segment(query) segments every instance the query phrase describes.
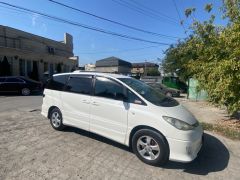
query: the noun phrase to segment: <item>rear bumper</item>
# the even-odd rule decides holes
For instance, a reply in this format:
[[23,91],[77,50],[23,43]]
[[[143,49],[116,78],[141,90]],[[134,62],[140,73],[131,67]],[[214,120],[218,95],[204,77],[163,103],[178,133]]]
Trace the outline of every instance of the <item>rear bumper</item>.
[[185,141],[176,139],[168,138],[167,139],[169,144],[170,152],[170,160],[174,161],[183,162],[190,162],[194,160],[198,155],[199,151],[200,151],[203,144],[203,134],[193,141]]

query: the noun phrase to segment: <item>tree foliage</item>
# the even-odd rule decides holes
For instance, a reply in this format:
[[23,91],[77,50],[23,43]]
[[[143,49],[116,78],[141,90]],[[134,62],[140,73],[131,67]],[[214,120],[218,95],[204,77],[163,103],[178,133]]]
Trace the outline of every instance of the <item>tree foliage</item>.
[[[163,63],[163,67],[166,72],[176,72],[182,79],[186,79],[190,77],[195,77],[199,82],[201,88],[205,89],[208,93],[210,101],[218,105],[224,105],[229,109],[229,113],[233,114],[240,110],[240,35],[240,0],[225,0],[223,3],[222,11],[224,18],[227,18],[229,22],[225,27],[215,25],[214,22],[215,17],[213,14],[208,21],[201,22],[194,19],[191,27],[192,33],[189,37],[184,40],[179,42],[175,45],[171,46],[166,52],[166,55]],[[206,12],[210,13],[213,8],[211,4],[205,6]],[[186,16],[191,18],[191,12],[187,12]]]

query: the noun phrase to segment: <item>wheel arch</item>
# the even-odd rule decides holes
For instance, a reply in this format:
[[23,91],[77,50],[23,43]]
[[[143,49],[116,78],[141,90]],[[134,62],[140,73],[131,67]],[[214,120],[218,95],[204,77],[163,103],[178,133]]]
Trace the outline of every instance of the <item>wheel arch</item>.
[[60,109],[56,106],[52,106],[48,109],[48,113],[47,116],[49,120],[50,118],[50,114],[53,109],[57,108]]
[[132,147],[132,139],[135,133],[140,130],[143,129],[153,130],[154,131],[160,134],[165,140],[167,144],[169,150],[170,150],[169,147],[168,141],[167,140],[163,133],[162,133],[158,130],[152,127],[145,125],[139,125],[135,127],[131,130],[129,137],[129,143],[128,143],[130,150]]

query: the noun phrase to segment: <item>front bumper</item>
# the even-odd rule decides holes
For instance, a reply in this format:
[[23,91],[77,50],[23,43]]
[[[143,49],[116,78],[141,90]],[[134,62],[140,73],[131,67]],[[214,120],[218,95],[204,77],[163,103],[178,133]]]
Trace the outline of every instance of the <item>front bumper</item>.
[[176,139],[168,138],[167,139],[167,140],[169,144],[170,151],[170,155],[169,159],[173,161],[184,162],[190,162],[194,160],[197,156],[203,144],[203,135],[202,135],[193,141],[185,141]]

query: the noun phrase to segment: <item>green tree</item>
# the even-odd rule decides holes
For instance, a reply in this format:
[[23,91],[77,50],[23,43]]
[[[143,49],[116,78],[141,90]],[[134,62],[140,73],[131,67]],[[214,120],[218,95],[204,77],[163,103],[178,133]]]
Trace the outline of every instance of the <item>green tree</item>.
[[153,67],[148,67],[150,68],[146,68],[147,74],[147,76],[159,76],[160,74],[160,73],[157,68]]
[[[163,65],[164,70],[177,73],[181,77],[185,79],[190,76],[194,77],[199,81],[200,87],[206,90],[209,96],[209,101],[221,106],[223,105],[227,107],[230,114],[233,114],[240,110],[240,48],[240,0],[225,0],[223,3],[222,11],[224,18],[228,18],[229,22],[225,27],[214,25],[215,16],[211,15],[210,20],[202,22],[192,18],[193,22],[191,27],[192,31],[191,36],[171,47],[167,50]],[[205,6],[206,13],[210,13],[213,7],[210,3]],[[191,17],[193,10],[192,8],[185,10],[186,17]]]

